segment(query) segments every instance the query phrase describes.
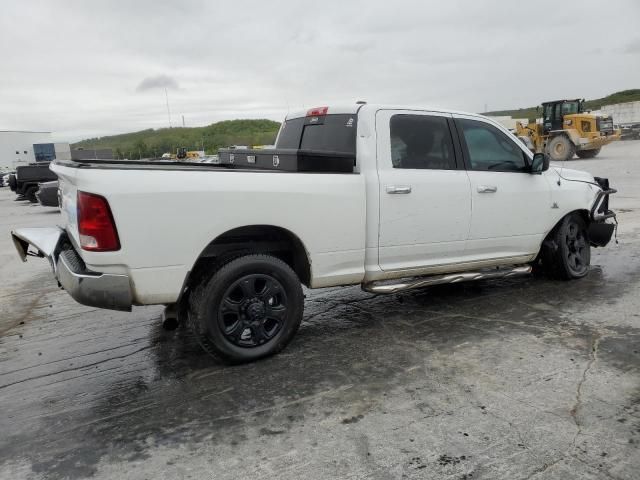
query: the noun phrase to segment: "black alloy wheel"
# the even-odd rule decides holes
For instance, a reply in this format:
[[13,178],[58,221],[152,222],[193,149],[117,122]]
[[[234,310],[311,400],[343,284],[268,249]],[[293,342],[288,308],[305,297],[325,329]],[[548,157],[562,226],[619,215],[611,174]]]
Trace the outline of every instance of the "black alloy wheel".
[[280,331],[286,318],[287,310],[287,296],[283,287],[277,279],[269,275],[263,274],[250,274],[242,277],[231,284],[224,294],[218,312],[218,320],[220,328],[227,339],[236,346],[249,348],[261,345],[270,340]]
[[188,321],[197,341],[208,354],[235,363],[248,362],[277,353],[289,343],[299,328],[304,310],[304,297],[300,280],[290,266],[282,260],[270,254],[248,254],[234,258],[218,266],[209,278],[205,278],[200,285],[195,287],[189,298]]
[[588,269],[590,261],[590,246],[586,237],[586,231],[581,221],[580,224],[576,218],[571,218],[567,224],[566,233],[564,237],[565,247],[565,251],[567,267],[570,272],[572,277],[577,278],[584,276]]
[[541,255],[543,269],[552,277],[567,280],[582,278],[588,274],[590,261],[591,246],[588,235],[587,223],[580,213],[572,213],[563,218],[559,224],[553,229],[543,244]]

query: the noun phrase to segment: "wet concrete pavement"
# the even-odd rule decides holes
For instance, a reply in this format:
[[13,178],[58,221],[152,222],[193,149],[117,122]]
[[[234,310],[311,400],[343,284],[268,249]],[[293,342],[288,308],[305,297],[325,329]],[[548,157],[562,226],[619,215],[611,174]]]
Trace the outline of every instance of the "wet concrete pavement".
[[640,468],[640,172],[640,141],[610,145],[598,159],[571,162],[570,167],[588,169],[597,175],[608,176],[620,192],[611,205],[620,211],[620,245],[594,251],[589,277],[569,283],[534,277],[441,287],[395,296],[374,296],[353,288],[309,291],[303,325],[291,345],[280,355],[254,364],[229,367],[204,355],[186,329],[166,332],[160,327],[160,307],[136,308],[132,314],[99,310],[79,305],[54,286],[45,261],[37,259],[21,264],[7,235],[12,226],[55,225],[59,215],[53,210],[14,201],[9,191],[0,189],[0,479],[124,478],[183,479],[303,478],[592,479],[638,479]]

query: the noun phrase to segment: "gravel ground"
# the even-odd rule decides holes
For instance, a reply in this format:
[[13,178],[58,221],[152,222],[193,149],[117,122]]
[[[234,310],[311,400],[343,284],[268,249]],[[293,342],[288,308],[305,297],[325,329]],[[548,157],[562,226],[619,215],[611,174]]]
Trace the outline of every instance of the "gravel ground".
[[620,193],[611,200],[620,216],[619,243],[594,251],[588,278],[568,283],[533,277],[438,287],[403,295],[373,296],[354,287],[309,292],[303,324],[294,342],[280,355],[251,365],[228,367],[204,355],[184,328],[170,332],[162,330],[159,307],[135,308],[132,314],[99,310],[79,305],[54,284],[46,262],[35,258],[22,265],[7,234],[13,227],[54,225],[60,217],[56,210],[15,201],[13,193],[0,190],[0,479],[124,478],[149,479],[341,478],[516,479],[639,479],[640,459],[640,142],[622,142],[606,147],[597,159],[570,162],[567,166],[609,177]]

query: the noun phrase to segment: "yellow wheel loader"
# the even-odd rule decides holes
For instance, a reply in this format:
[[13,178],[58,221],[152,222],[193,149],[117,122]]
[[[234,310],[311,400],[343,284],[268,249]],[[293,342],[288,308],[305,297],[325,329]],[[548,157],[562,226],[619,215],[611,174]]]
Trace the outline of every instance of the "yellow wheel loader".
[[561,100],[542,103],[543,115],[541,122],[535,119],[529,121],[528,125],[523,125],[521,121],[516,123],[516,135],[536,153],[545,153],[552,161],[563,161],[572,159],[575,153],[579,158],[592,158],[597,156],[603,146],[621,138],[621,131],[614,129],[612,117],[607,115],[596,115],[584,111],[584,100],[577,99],[573,100]]

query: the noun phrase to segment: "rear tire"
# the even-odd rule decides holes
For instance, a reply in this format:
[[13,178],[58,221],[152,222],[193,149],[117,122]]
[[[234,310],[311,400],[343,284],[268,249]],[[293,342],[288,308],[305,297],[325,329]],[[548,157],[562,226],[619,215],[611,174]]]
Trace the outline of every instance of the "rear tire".
[[543,245],[542,260],[545,271],[551,276],[555,278],[567,280],[582,278],[588,274],[590,262],[590,246],[586,223],[580,214],[571,214],[566,216],[550,235]]
[[38,187],[36,186],[30,186],[25,192],[24,197],[32,203],[37,203],[38,201],[36,195],[37,190],[38,192]]
[[596,148],[598,149],[585,150],[577,151],[576,154],[579,158],[583,159],[587,159],[594,158],[600,153],[601,149],[602,148]]
[[304,308],[304,298],[300,281],[294,271],[283,261],[270,255],[252,254],[233,259],[215,271],[213,275],[194,290],[190,297],[189,324],[200,345],[208,353],[234,363],[244,363],[275,354],[283,349],[295,335],[301,322]]
[[575,153],[575,146],[567,136],[561,134],[554,137],[547,143],[546,150],[547,156],[554,161],[564,161],[572,159]]
[[15,192],[17,188],[17,180],[15,174],[11,174],[9,177],[8,184],[11,190]]

